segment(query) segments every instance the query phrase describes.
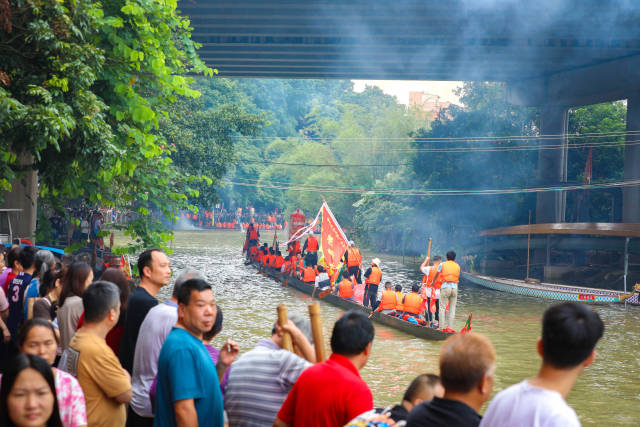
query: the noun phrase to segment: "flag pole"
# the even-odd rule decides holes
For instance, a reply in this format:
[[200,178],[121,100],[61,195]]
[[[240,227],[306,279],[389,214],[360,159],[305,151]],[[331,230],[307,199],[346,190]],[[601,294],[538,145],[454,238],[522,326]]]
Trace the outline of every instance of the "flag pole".
[[529,279],[530,263],[530,236],[531,216],[531,210],[529,210],[529,224],[527,236],[527,260],[526,273],[526,277],[525,281]]

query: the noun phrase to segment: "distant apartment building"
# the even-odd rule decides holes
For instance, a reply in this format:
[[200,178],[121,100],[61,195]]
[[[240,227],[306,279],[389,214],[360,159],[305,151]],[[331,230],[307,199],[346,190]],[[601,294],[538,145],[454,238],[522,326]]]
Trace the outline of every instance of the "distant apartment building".
[[446,109],[451,106],[450,102],[441,101],[439,96],[430,94],[423,92],[409,91],[409,109],[417,112],[420,118],[428,123],[434,121],[439,115],[441,110]]

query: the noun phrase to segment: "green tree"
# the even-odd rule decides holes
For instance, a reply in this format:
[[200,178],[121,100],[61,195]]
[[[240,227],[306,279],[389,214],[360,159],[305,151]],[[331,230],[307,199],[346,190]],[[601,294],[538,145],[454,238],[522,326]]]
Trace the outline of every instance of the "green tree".
[[[189,21],[176,12],[176,1],[160,2],[149,0],[108,0],[100,3],[80,0],[64,3],[58,0],[10,0],[11,20],[4,23],[0,35],[0,134],[4,148],[0,161],[1,184],[6,190],[9,180],[22,170],[38,170],[40,196],[45,203],[58,208],[73,198],[82,197],[90,203],[136,209],[138,217],[126,226],[125,231],[135,239],[129,250],[162,245],[171,237],[162,224],[162,217],[173,218],[178,208],[192,208],[186,196],[197,197],[198,192],[190,186],[205,177],[182,175],[172,162],[171,150],[158,130],[160,117],[169,115],[169,106],[181,97],[196,98],[200,93],[192,88],[193,79],[186,74],[214,74],[196,55],[197,45],[190,40]],[[159,213],[151,217],[152,209]]]

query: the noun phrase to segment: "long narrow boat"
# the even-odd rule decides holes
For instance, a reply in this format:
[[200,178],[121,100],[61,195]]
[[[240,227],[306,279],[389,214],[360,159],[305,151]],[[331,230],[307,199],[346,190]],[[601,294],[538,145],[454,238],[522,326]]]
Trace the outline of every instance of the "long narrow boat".
[[[398,318],[375,312],[371,318],[373,321],[423,339],[430,340],[444,340],[451,334],[440,330],[418,325],[404,321]],[[314,295],[314,286],[310,285],[295,278],[281,274],[270,269],[266,273],[272,278],[279,282],[288,281],[288,286],[309,295]],[[371,309],[364,306],[358,303],[347,300],[331,293],[320,299],[320,300],[346,310],[356,310],[367,314],[371,314]],[[258,265],[253,263],[254,268],[259,269]]]
[[595,304],[604,304],[625,303],[640,305],[639,293],[625,293],[620,291],[547,283],[531,283],[516,279],[494,277],[468,273],[463,273],[462,278],[470,283],[494,290],[534,297],[564,301],[574,301]]

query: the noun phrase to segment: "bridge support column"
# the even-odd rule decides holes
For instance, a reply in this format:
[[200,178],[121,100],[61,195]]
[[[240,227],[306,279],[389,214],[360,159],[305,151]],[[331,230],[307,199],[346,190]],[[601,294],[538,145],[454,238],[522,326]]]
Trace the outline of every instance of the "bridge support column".
[[2,208],[9,209],[22,209],[22,212],[9,213],[12,227],[13,237],[34,239],[35,234],[37,214],[38,180],[36,171],[27,172],[27,173],[20,178],[15,179],[11,182],[12,188],[11,192],[5,192],[3,195],[4,200],[2,204]]
[[[640,180],[640,133],[626,135],[626,141],[624,159],[624,180]],[[622,222],[627,223],[640,223],[640,186],[623,187],[622,218]],[[627,98],[627,132],[640,132],[640,91]]]
[[[540,135],[557,135],[557,137],[541,140],[540,145],[557,145],[558,148],[538,150],[538,158],[537,177],[540,184],[544,186],[557,185],[567,181],[568,131],[568,107],[560,106],[545,105],[541,108],[540,117]],[[535,223],[542,223],[565,222],[566,200],[566,192],[546,192],[537,194]]]

